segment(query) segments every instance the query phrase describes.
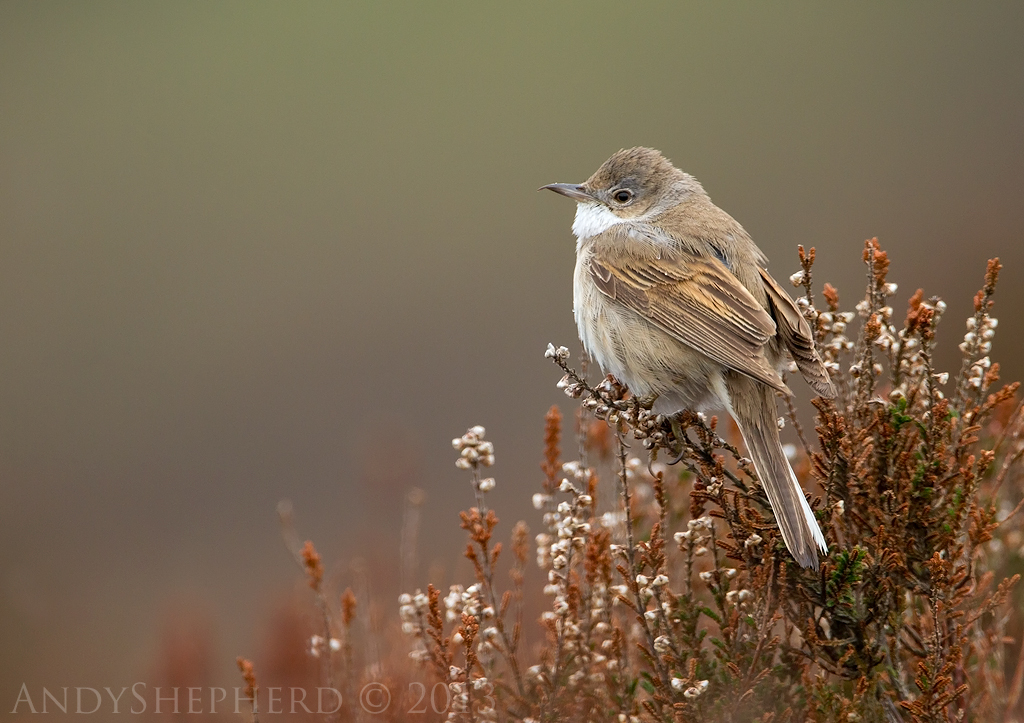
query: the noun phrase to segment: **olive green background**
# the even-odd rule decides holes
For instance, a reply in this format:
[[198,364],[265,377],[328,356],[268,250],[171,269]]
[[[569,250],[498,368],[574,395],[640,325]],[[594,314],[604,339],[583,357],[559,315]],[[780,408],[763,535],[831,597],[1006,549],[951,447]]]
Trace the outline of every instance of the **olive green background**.
[[[472,502],[465,476],[454,469],[450,438],[483,423],[497,448],[495,502],[506,534],[515,518],[540,527],[528,499],[538,484],[542,415],[560,396],[557,370],[541,356],[549,340],[576,348],[571,312],[572,204],[537,186],[585,179],[613,150],[639,144],[655,146],[702,181],[714,200],[746,225],[781,279],[796,270],[796,243],[818,247],[818,281],[832,280],[851,307],[863,287],[862,242],[876,234],[891,253],[902,302],[918,285],[950,302],[938,366],[957,370],[956,346],[988,256],[1000,255],[1006,267],[995,310],[1001,321],[994,354],[1009,379],[1023,376],[1024,234],[1024,6],[1020,3],[268,3],[4,2],[0,4],[0,711],[7,716],[20,685],[129,685],[152,671],[162,628],[177,609],[198,610],[214,632],[218,679],[231,680],[235,654],[257,654],[267,615],[292,588],[297,572],[280,543],[274,509],[279,498],[293,499],[302,534],[314,538],[340,581],[353,557],[393,566],[404,492],[414,484],[427,490],[417,585],[432,564],[453,574],[462,548],[455,513]],[[388,604],[397,588],[382,581],[377,590]],[[383,567],[370,580],[395,580]]]

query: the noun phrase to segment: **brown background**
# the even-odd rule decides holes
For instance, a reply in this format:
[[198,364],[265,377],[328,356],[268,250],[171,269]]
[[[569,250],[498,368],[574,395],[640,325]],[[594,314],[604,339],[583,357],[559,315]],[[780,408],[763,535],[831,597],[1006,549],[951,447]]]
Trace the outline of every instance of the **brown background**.
[[[450,578],[461,552],[455,512],[470,503],[469,486],[453,466],[449,440],[471,424],[484,423],[498,450],[496,503],[506,524],[521,516],[537,526],[528,498],[537,486],[542,414],[559,397],[556,370],[541,357],[547,341],[576,346],[571,314],[572,204],[534,189],[547,182],[583,180],[615,149],[640,143],[657,147],[703,182],[714,200],[742,222],[769,256],[779,278],[794,272],[796,243],[818,246],[818,281],[832,280],[851,304],[862,288],[861,243],[875,234],[891,252],[902,300],[919,285],[950,301],[939,368],[949,368],[987,257],[1000,254],[1005,264],[995,355],[1009,379],[1024,375],[1020,338],[1024,330],[1024,5],[936,3],[744,6],[613,3],[280,4],[0,3],[0,711],[7,715],[21,685],[129,685],[151,671],[163,628],[179,609],[197,610],[213,631],[217,678],[231,681],[234,654],[255,652],[267,618],[297,574],[280,543],[273,507],[284,496],[294,501],[300,526],[345,578],[348,560],[363,555],[370,565],[394,564],[404,491],[415,484],[428,491],[417,585],[432,564]],[[371,591],[393,601],[394,574],[385,570],[371,577]]]

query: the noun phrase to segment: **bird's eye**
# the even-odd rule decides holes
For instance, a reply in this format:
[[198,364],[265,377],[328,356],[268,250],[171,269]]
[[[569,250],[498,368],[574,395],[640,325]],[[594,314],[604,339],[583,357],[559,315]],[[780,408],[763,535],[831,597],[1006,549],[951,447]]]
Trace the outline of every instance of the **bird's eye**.
[[616,202],[621,204],[625,204],[632,200],[633,196],[633,193],[627,189],[620,189],[613,194],[613,197]]

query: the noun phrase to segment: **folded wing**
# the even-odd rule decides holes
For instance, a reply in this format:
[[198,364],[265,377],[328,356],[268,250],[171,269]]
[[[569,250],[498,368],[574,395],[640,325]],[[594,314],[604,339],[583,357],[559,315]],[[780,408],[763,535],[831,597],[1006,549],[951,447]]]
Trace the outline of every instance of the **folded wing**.
[[775,320],[719,260],[679,252],[656,259],[640,259],[597,253],[591,258],[589,271],[599,290],[641,315],[684,344],[699,351],[717,363],[758,380],[781,392],[791,393],[764,356],[764,346],[777,332]]
[[778,326],[778,336],[790,353],[803,376],[816,393],[823,397],[830,398],[836,396],[836,390],[815,348],[813,335],[809,325],[791,298],[770,275],[766,270],[759,268],[773,314]]

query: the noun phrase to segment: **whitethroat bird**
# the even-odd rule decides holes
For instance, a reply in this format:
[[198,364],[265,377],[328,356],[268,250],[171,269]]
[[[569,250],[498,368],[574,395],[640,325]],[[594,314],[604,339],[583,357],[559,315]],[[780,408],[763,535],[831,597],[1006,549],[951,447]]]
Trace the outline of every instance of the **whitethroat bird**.
[[787,351],[810,386],[821,396],[832,397],[836,392],[815,349],[812,331],[793,300],[765,270],[766,258],[739,223],[712,202],[697,179],[679,170],[657,150],[641,147],[618,151],[583,184],[553,184],[542,187],[576,200],[577,208],[572,230],[577,239],[574,279],[574,313],[583,347],[591,357],[638,396],[655,396],[654,411],[670,415],[685,410],[727,409],[735,419],[791,555],[804,567],[818,568],[818,549],[827,554],[827,544],[780,443],[776,394],[792,394],[777,372]]

